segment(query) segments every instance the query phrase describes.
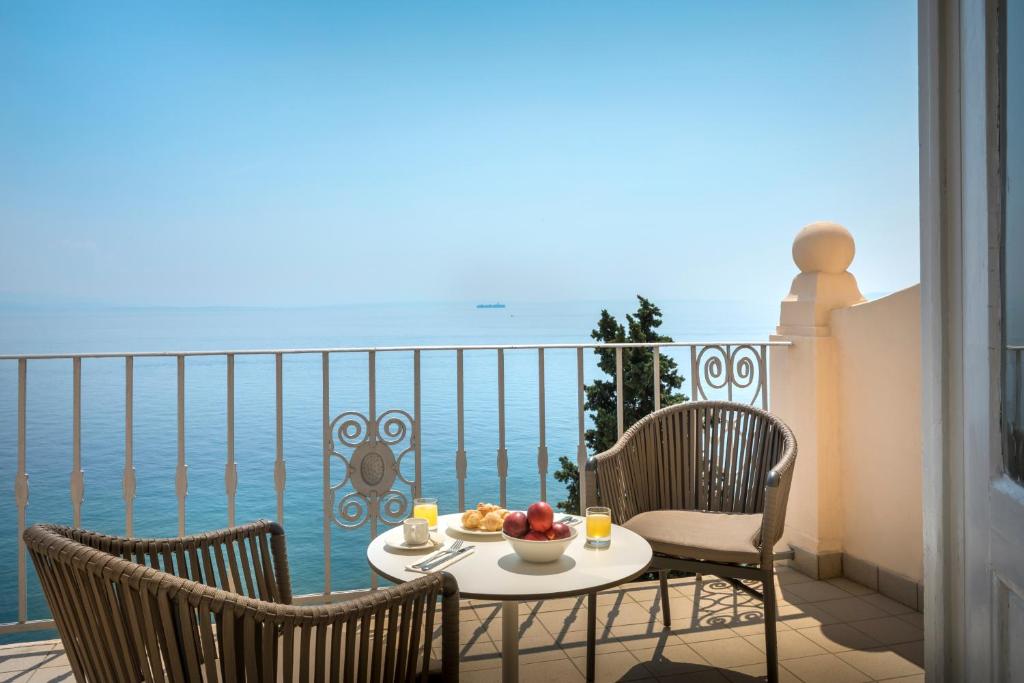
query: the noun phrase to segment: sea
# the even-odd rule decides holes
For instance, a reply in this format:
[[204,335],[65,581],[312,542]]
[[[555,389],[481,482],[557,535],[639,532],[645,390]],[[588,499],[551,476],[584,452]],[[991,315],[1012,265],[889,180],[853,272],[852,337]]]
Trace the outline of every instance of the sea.
[[[0,354],[21,354],[509,344],[586,343],[603,308],[623,322],[637,301],[506,302],[506,308],[477,308],[476,302],[344,305],[312,308],[222,308],[6,306],[0,309]],[[320,354],[285,356],[283,367],[283,445],[286,468],[284,520],[294,594],[324,590],[322,479],[322,383]],[[174,357],[139,358],[134,362],[133,438],[137,491],[134,508],[135,536],[176,536],[177,377]],[[27,364],[26,458],[30,489],[26,523],[72,523],[73,383],[72,360],[38,360]],[[80,525],[103,533],[124,534],[125,519],[122,483],[125,452],[125,389],[123,359],[82,360],[81,457],[85,483]],[[225,357],[190,357],[186,363],[186,461],[188,466],[187,533],[227,526]],[[276,433],[274,357],[238,355],[235,362],[235,453],[238,475],[236,522],[277,517],[274,477]],[[456,365],[455,351],[432,351],[421,354],[422,494],[438,498],[441,514],[458,511]],[[508,507],[523,508],[540,497],[537,351],[505,351],[506,443],[508,454]],[[464,352],[464,397],[467,504],[498,501],[497,450],[498,446],[497,353],[489,350]],[[778,304],[729,301],[678,300],[657,302],[663,313],[661,332],[679,341],[763,341],[775,329]],[[17,510],[13,491],[17,464],[17,361],[0,360],[0,484],[6,492],[0,499],[0,624],[17,620]],[[549,467],[546,479],[547,499],[553,504],[565,497],[565,487],[553,478],[561,455],[575,459],[578,436],[575,350],[545,351],[545,412]],[[364,549],[371,535],[367,524],[357,530],[332,529],[331,582],[333,590],[356,589],[371,584]],[[331,355],[330,413],[368,410],[367,354]],[[413,409],[412,352],[376,353],[376,411]],[[29,562],[28,615],[31,620],[49,616],[42,594]],[[601,377],[593,351],[585,351],[585,382]],[[688,393],[688,351],[665,349],[665,355],[678,357]],[[46,634],[6,636],[7,641]]]

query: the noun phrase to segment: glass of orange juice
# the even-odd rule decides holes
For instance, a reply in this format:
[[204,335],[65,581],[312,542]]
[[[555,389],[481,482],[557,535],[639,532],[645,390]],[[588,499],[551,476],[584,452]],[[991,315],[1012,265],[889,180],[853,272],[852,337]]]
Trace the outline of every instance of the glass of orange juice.
[[611,512],[609,507],[588,507],[586,510],[586,546],[593,548],[606,548],[610,546],[611,526]]
[[420,518],[427,520],[430,529],[437,529],[438,510],[437,499],[433,498],[418,498],[414,500],[413,517]]

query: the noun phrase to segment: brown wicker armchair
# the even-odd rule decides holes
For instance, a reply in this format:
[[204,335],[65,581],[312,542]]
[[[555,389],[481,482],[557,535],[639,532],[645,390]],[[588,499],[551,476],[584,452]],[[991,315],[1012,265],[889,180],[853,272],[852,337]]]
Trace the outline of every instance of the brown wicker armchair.
[[147,540],[120,538],[59,526],[37,524],[23,534],[77,681],[125,682],[248,681],[411,681],[428,679],[437,598],[441,598],[442,657],[440,675],[443,681],[458,681],[459,594],[454,577],[440,573],[334,604],[293,606],[283,530],[275,522],[259,521],[244,526],[181,538]]
[[[715,575],[763,601],[769,680],[777,680],[776,602],[773,565],[775,545],[781,537],[797,448],[792,432],[782,421],[766,412],[750,406],[726,402],[699,401],[674,405],[646,416],[630,428],[611,449],[590,458],[587,465],[588,491],[596,491],[597,503],[611,508],[614,520],[649,540],[655,553],[650,567],[660,572],[662,606],[665,628],[671,628],[667,578],[670,568]],[[741,579],[761,581],[763,590],[758,592]]]

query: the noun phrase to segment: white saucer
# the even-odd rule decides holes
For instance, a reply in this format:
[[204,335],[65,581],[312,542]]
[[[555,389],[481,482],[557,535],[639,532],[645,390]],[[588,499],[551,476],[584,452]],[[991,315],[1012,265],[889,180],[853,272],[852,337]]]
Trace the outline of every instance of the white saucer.
[[442,536],[434,531],[429,532],[430,540],[426,543],[415,545],[407,545],[404,539],[404,531],[402,527],[398,527],[384,534],[384,543],[386,547],[393,550],[404,551],[432,550],[440,546],[443,542]]

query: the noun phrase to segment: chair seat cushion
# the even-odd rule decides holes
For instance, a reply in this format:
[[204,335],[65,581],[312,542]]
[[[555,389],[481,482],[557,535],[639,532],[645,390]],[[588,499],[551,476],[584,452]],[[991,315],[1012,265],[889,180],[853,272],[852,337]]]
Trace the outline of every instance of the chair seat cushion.
[[735,514],[682,510],[659,510],[641,513],[626,521],[623,526],[646,539],[651,545],[654,552],[689,559],[731,563],[755,564],[760,562],[760,552],[755,543],[761,528],[762,514]]

